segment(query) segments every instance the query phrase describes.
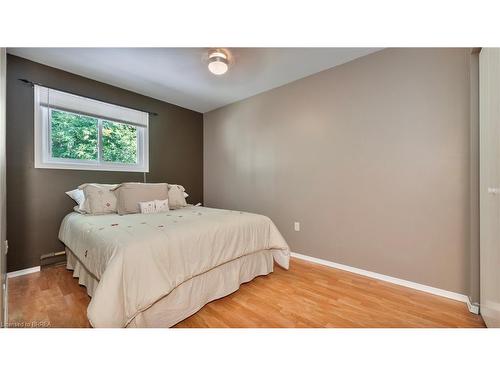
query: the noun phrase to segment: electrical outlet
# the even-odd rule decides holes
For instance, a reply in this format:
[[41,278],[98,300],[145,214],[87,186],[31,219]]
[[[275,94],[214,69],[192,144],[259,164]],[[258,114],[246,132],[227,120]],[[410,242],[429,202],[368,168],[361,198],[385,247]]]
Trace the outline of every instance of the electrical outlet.
[[294,230],[298,232],[299,230],[300,232],[300,222],[295,222],[294,225]]

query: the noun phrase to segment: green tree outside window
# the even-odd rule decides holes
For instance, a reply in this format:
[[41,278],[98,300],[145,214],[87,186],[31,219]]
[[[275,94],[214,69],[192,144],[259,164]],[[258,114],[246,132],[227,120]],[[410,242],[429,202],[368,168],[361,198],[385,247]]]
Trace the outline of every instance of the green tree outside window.
[[51,110],[51,137],[52,157],[56,158],[60,158],[84,160],[97,160],[98,156],[98,119],[87,116],[56,110]]
[[116,162],[129,164],[133,164],[137,163],[137,129],[133,126],[104,120],[102,124],[103,160],[107,162]]
[[[88,116],[51,109],[51,145],[52,157],[57,158],[97,161],[99,156],[98,154],[99,136],[99,119]],[[131,125],[123,124],[106,120],[101,120],[102,134],[102,161],[115,163],[134,164],[138,163],[137,156],[137,128]]]

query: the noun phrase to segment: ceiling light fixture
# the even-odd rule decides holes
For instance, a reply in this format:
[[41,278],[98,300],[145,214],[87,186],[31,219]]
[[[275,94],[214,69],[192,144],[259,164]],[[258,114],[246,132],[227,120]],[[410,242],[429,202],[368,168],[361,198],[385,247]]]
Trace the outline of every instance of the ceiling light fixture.
[[216,51],[209,53],[208,60],[208,68],[210,72],[216,75],[220,75],[225,74],[228,70],[228,58],[227,54],[221,51]]

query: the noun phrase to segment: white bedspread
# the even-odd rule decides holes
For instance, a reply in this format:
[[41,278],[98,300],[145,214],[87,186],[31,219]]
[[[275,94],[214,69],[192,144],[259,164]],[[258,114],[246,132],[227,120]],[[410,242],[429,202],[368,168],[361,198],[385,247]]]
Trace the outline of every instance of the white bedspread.
[[210,270],[220,265],[256,251],[269,249],[280,266],[288,268],[290,251],[287,244],[271,220],[265,216],[243,212],[189,206],[179,210],[155,214],[112,215],[92,216],[70,213],[64,219],[60,227],[59,237],[93,275],[100,280],[88,309],[88,319],[94,327],[124,327],[140,312],[146,309],[187,280]]

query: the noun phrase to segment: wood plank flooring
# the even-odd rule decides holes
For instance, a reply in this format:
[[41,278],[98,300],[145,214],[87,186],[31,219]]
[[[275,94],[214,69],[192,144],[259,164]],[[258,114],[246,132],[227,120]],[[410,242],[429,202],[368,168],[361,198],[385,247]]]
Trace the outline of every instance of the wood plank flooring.
[[[197,313],[179,323],[174,327],[239,327],[257,328],[262,327],[444,327],[484,327],[482,317],[469,313],[464,303],[436,296],[362,276],[297,259],[292,259],[290,270],[286,271],[277,266],[272,274],[259,277],[243,285],[237,292],[208,304]],[[47,267],[40,272],[9,279],[9,326],[14,327],[34,326],[45,327],[90,327],[85,312],[90,299],[84,289],[64,266]]]
[[67,270],[64,265],[45,267],[39,272],[8,279],[8,318],[10,327],[90,327],[86,312],[90,299],[86,292],[85,287],[79,285],[76,279],[72,277],[72,272]]

